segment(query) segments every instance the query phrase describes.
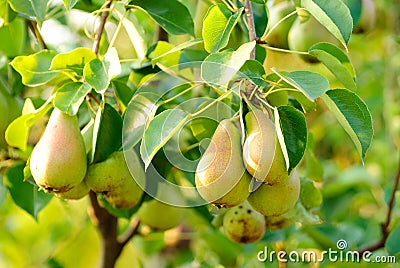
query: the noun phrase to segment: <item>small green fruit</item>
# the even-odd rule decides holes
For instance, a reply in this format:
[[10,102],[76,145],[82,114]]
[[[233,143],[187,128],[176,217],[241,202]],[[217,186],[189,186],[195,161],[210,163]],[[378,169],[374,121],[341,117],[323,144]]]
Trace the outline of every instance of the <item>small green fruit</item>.
[[48,124],[42,136],[32,152],[30,160],[30,167],[32,175],[36,183],[47,191],[54,192],[65,192],[76,186],[82,182],[85,176],[87,169],[87,163],[86,152],[84,142],[78,124],[77,116],[70,116],[55,108],[54,109],[49,120]]
[[[298,17],[293,24],[289,32],[288,39],[289,48],[294,51],[307,52],[311,46],[317,43],[322,42],[327,42],[332,43],[338,46],[340,45],[340,42],[323,26],[313,17],[309,16],[308,20],[301,21]],[[305,61],[311,63],[315,63],[319,61],[316,58],[310,55],[305,55],[301,54],[300,57]]]
[[354,30],[354,33],[366,33],[372,30],[374,27],[376,23],[376,12],[375,5],[373,1],[374,0],[362,0],[362,4],[361,15],[360,19],[357,25]]
[[303,205],[306,209],[309,209],[320,206],[322,203],[322,195],[319,189],[316,188],[312,180],[308,178],[301,178],[300,183],[300,200]]
[[[289,49],[288,42],[288,33],[292,25],[296,18],[296,16],[294,15],[283,21],[273,29],[266,40],[270,46],[286,49]],[[280,20],[295,10],[295,6],[290,2],[286,1],[277,4],[272,7],[269,12],[270,16],[269,21],[270,29],[276,25]]]
[[266,216],[276,216],[281,215],[287,212],[294,207],[299,197],[300,189],[300,181],[296,171],[294,171],[288,179],[277,184],[273,185],[269,185],[264,183],[252,193],[251,193],[248,199],[251,206],[256,210],[262,214]]
[[138,212],[140,219],[143,224],[147,225],[153,229],[161,231],[173,228],[179,225],[182,219],[184,210],[183,208],[170,205],[154,199],[143,203],[140,208]]
[[73,200],[77,200],[82,198],[86,196],[89,192],[90,190],[85,181],[82,181],[81,183],[76,186],[73,187],[69,190],[65,192],[59,193],[55,193],[56,196],[63,199]]
[[196,187],[200,195],[208,202],[223,207],[230,207],[235,206],[241,203],[248,197],[249,193],[248,189],[251,179],[244,168],[241,149],[241,142],[239,130],[231,120],[226,119],[221,121],[216,130],[208,147],[200,160],[196,170],[195,179]]
[[265,220],[264,216],[256,211],[251,207],[247,201],[235,207],[230,208],[225,214],[223,220],[223,228],[225,233],[229,239],[237,243],[242,243],[246,244],[255,242],[262,238],[265,232]]
[[286,214],[275,216],[271,216],[265,217],[266,223],[266,228],[272,231],[273,230],[277,230],[286,228],[290,226],[293,222],[292,216],[291,218],[290,215],[286,215],[289,213],[284,213]]

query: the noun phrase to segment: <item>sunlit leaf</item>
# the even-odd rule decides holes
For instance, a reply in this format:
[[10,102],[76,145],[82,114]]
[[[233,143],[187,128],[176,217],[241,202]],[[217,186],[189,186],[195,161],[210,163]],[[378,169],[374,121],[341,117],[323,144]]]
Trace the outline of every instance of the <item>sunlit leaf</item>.
[[87,83],[91,86],[96,90],[96,92],[100,93],[107,89],[110,82],[110,77],[109,79],[108,73],[105,66],[102,61],[100,61],[97,57],[86,64],[83,71],[84,77]]
[[78,1],[79,0],[63,0],[64,5],[67,10],[71,10],[75,5]]
[[171,49],[164,53],[153,58],[152,61],[153,66],[163,58],[170,55],[171,54],[200,43],[204,41],[203,40],[202,38],[198,38],[196,39],[190,40],[181,44],[177,46],[172,47]]
[[50,70],[67,70],[75,72],[82,77],[83,74],[83,70],[86,64],[87,63],[96,58],[96,54],[89,49],[80,47],[69,52],[56,55],[51,63]]
[[230,10],[223,4],[217,4],[210,7],[208,11],[203,20],[202,35],[204,40],[204,46],[206,50],[210,53],[215,53],[222,49],[228,44],[229,38],[231,34],[233,29],[237,23],[244,8],[239,9],[236,13],[232,14]]
[[36,86],[44,84],[56,77],[60,73],[57,71],[53,71],[49,70],[52,60],[55,55],[54,51],[43,50],[39,52],[28,56],[19,56],[15,58],[10,64],[22,77],[22,81],[25,85],[32,86]]
[[90,85],[86,83],[76,82],[72,82],[62,85],[57,91],[54,99],[53,100],[54,106],[66,113],[72,116],[76,115],[78,111],[80,106],[84,100],[85,96],[89,93],[91,89]]
[[49,101],[44,104],[38,109],[27,114],[23,114],[10,123],[5,133],[5,137],[7,142],[10,146],[16,147],[22,150],[22,151],[26,151],[30,127],[33,125],[49,111],[52,107]]
[[285,77],[289,79],[285,81],[297,89],[298,89],[306,95],[310,100],[314,100],[324,94],[329,88],[329,81],[323,76],[317,73],[306,71],[296,71],[285,74]]
[[324,101],[354,142],[358,151],[360,154],[362,161],[364,161],[365,155],[372,141],[373,133],[372,118],[367,106],[355,93],[345,89],[334,89],[326,92],[322,97]]

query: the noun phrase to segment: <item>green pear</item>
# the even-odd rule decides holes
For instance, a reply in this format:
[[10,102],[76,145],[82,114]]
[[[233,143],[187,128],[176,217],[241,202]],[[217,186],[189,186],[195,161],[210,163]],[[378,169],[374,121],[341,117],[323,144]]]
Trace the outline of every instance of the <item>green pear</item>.
[[[85,181],[91,190],[98,193],[103,193],[107,201],[116,208],[130,208],[136,206],[139,202],[143,194],[143,190],[136,181],[136,179],[141,181],[145,179],[145,174],[142,166],[138,165],[134,166],[135,177],[132,176],[124,157],[124,152],[118,151],[113,153],[104,161],[90,165],[86,176]],[[132,149],[130,152],[133,156],[137,157],[135,152]]]
[[293,225],[294,219],[290,216],[292,215],[287,215],[290,213],[286,213],[281,215],[275,216],[271,216],[265,217],[266,223],[266,227],[267,229],[272,231],[275,230],[283,229],[289,227],[292,223]]
[[257,188],[254,192],[252,192],[248,198],[250,205],[257,211],[266,216],[277,216],[285,213],[289,211],[296,203],[299,197],[300,189],[300,181],[296,171],[294,171],[290,177],[286,180],[274,185],[269,185],[264,183]]
[[274,157],[273,162],[269,171],[268,174],[264,180],[264,182],[269,184],[270,185],[276,184],[280,182],[282,182],[288,179],[288,173],[286,168],[286,164],[282,150],[282,149],[278,140],[277,138],[276,140],[276,144]]
[[274,158],[274,153],[276,150],[276,142],[277,138],[274,123],[260,110],[254,109],[254,110],[246,114],[245,118],[247,135],[243,148],[243,159],[246,169],[253,177],[259,181],[264,181],[270,171]]
[[280,20],[295,10],[295,6],[290,2],[287,1],[276,4],[270,10],[269,15],[270,13],[269,21],[270,29],[272,29],[268,36],[266,40],[270,46],[286,49],[289,49],[288,42],[288,33],[292,25],[296,18],[296,15],[291,16],[283,21],[278,25],[277,24]]
[[301,185],[300,192],[300,200],[303,205],[306,209],[310,209],[315,207],[319,207],[322,203],[323,200],[322,195],[319,189],[315,186],[313,181],[311,179],[307,178],[301,178],[300,181],[300,187]]
[[81,183],[76,186],[73,187],[69,190],[65,192],[55,193],[56,196],[63,199],[73,200],[77,200],[82,198],[86,196],[89,192],[90,190],[85,181],[82,181]]
[[143,203],[139,209],[138,214],[142,223],[156,230],[162,231],[173,228],[179,225],[183,217],[184,208],[171,205],[165,203],[155,199]]
[[50,116],[48,124],[42,136],[32,152],[30,160],[30,165],[31,173],[35,181],[39,186],[47,191],[54,192],[66,192],[83,181],[87,170],[87,163],[86,152],[84,142],[79,128],[78,121],[76,116],[70,116],[55,108]]
[[246,244],[255,242],[262,238],[265,232],[265,219],[263,215],[253,209],[247,201],[235,207],[230,208],[225,214],[223,218],[223,229],[228,238],[233,241],[237,243],[242,243]]
[[235,206],[243,202],[249,196],[249,184],[251,180],[250,175],[246,173],[242,157],[240,131],[230,119],[223,119],[220,123],[215,131],[210,143],[200,160],[196,169],[195,178],[196,187],[200,195],[208,202],[221,207],[230,207]]
[[[322,25],[313,17],[309,15],[308,19],[302,21],[298,18],[296,19],[291,28],[288,35],[288,39],[289,49],[302,52],[307,52],[311,46],[317,43],[322,42],[327,42],[332,43],[338,46],[340,45],[340,42]],[[314,56],[301,54],[300,57],[305,61],[311,63],[315,63],[319,61]]]

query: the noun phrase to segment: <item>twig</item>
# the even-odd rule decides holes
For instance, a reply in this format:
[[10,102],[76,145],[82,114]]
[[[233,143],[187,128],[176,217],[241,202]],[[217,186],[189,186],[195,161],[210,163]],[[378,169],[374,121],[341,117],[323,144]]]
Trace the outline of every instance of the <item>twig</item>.
[[26,22],[29,28],[36,38],[38,42],[42,48],[43,49],[48,49],[48,48],[37,26],[37,25],[36,21],[28,20]]
[[392,190],[390,199],[388,205],[388,209],[385,222],[382,224],[381,229],[382,235],[381,239],[371,244],[361,248],[357,251],[361,254],[367,251],[371,252],[381,248],[385,246],[386,241],[390,233],[389,226],[391,222],[391,218],[394,206],[396,192],[398,188],[400,180],[400,158],[399,156],[399,160],[397,173],[395,179],[394,185]]
[[140,224],[140,220],[139,218],[135,218],[131,223],[129,227],[125,232],[125,233],[120,236],[117,240],[120,246],[121,247],[123,248],[130,240],[132,238],[138,233],[138,231]]
[[93,45],[93,50],[95,54],[98,54],[100,45],[101,38],[103,33],[106,21],[109,14],[109,9],[111,5],[112,1],[113,0],[108,0],[110,1],[107,1],[104,7],[105,11],[102,14],[100,18],[100,23],[96,31],[95,35],[95,39]]
[[[257,39],[256,34],[254,19],[253,12],[250,0],[245,0],[244,3],[245,11],[246,15],[247,25],[249,33],[249,37],[250,41],[253,41]],[[250,59],[255,59],[255,47],[250,54]]]

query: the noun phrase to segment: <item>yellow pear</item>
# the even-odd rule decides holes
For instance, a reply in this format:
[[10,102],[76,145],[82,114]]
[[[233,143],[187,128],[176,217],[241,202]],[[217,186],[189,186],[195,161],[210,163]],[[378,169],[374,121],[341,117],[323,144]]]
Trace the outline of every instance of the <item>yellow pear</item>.
[[223,207],[230,207],[235,206],[243,202],[249,196],[249,184],[252,178],[247,173],[243,164],[241,145],[240,131],[231,120],[225,119],[220,122],[213,136],[210,144],[207,148],[199,162],[196,170],[195,179],[196,186],[199,193],[207,202]]
[[63,199],[73,200],[77,200],[82,198],[88,194],[90,190],[85,181],[82,181],[81,183],[76,186],[73,187],[69,190],[65,192],[59,193],[55,193],[56,196]]
[[[145,179],[145,174],[142,166],[138,165],[134,165],[135,178],[132,175],[124,158],[124,152],[119,151],[113,153],[104,161],[90,165],[86,176],[85,181],[91,190],[98,193],[103,193],[107,201],[116,208],[131,208],[138,204],[143,194],[143,190],[137,183],[135,179],[137,179],[141,181]],[[130,151],[132,156],[137,157],[135,151]]]
[[42,136],[32,152],[30,160],[30,165],[31,173],[35,181],[39,186],[47,191],[54,192],[66,192],[83,181],[87,170],[87,163],[86,152],[84,142],[79,128],[78,121],[76,116],[70,116],[55,108],[51,115],[47,126]]
[[250,195],[248,198],[250,205],[257,211],[266,216],[276,216],[281,215],[289,211],[296,203],[299,197],[300,189],[300,180],[295,170],[288,179],[277,184],[273,185],[269,185],[264,183],[252,193]]
[[247,201],[235,207],[229,209],[225,214],[223,220],[223,228],[225,233],[229,239],[237,243],[242,243],[246,244],[255,242],[262,238],[265,232],[265,219],[263,215],[253,209]]
[[245,119],[247,132],[247,136],[243,148],[243,160],[247,170],[253,177],[259,181],[264,181],[270,171],[274,158],[274,153],[276,150],[276,142],[277,138],[274,124],[261,110],[255,109],[254,110],[246,114]]

